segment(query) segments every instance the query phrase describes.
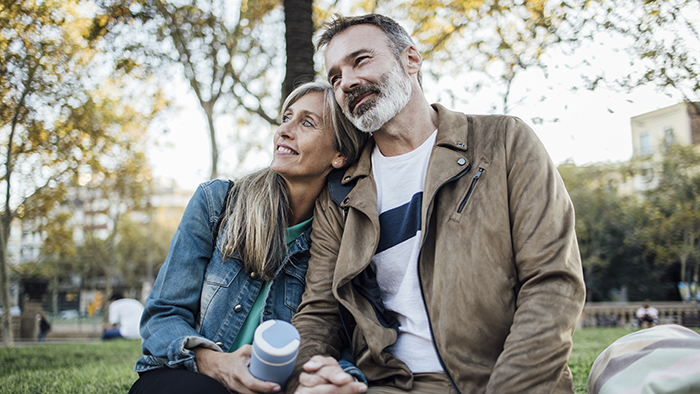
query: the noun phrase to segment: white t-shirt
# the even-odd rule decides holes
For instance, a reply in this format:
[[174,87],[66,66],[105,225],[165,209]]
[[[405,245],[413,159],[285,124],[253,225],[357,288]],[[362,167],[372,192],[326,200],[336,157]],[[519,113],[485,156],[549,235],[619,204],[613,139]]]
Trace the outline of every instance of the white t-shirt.
[[422,145],[415,150],[399,156],[384,157],[376,146],[371,156],[373,173],[376,182],[380,225],[380,242],[372,262],[372,266],[376,273],[385,307],[396,316],[399,323],[399,334],[396,343],[387,350],[407,364],[413,373],[429,373],[442,371],[433,343],[426,311],[420,288],[417,266],[421,239],[421,209],[425,179],[428,163],[437,132],[436,130]]
[[139,329],[140,321],[144,307],[139,301],[132,299],[122,298],[111,303],[109,309],[109,324],[119,324],[119,331],[122,337],[129,339],[136,339],[140,338]]
[[650,318],[655,319],[658,317],[658,311],[656,308],[652,307],[647,308],[641,307],[636,311],[636,315],[638,319],[643,319],[647,314]]

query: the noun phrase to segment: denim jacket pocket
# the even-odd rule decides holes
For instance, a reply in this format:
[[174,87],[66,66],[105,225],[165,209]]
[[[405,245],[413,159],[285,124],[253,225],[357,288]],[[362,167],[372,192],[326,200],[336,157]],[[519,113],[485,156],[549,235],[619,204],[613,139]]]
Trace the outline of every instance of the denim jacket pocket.
[[[212,259],[206,269],[200,299],[200,310],[197,327],[199,331],[199,325],[207,314],[212,301],[220,291],[224,291],[231,285],[242,270],[242,266],[237,259],[227,259],[223,262],[220,254]],[[218,248],[214,253],[219,253]]]
[[229,287],[242,268],[242,264],[236,256],[229,258],[223,259],[220,251],[217,247],[206,269],[205,273],[204,284],[222,287]]

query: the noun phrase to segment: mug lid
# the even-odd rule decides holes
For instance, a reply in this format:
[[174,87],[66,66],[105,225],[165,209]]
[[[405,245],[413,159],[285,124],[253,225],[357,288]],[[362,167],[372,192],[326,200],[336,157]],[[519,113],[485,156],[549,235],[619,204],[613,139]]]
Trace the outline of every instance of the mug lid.
[[296,328],[289,323],[281,320],[267,320],[256,328],[254,336],[254,345],[260,348],[260,350],[269,355],[274,357],[285,356],[295,352],[298,348],[300,343],[300,336]]

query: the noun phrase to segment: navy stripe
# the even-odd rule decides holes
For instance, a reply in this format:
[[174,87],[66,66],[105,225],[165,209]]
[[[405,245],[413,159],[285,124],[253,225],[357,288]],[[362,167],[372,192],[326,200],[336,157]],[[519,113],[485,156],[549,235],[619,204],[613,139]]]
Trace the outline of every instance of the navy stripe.
[[403,242],[413,237],[420,230],[421,224],[421,219],[422,191],[413,195],[410,202],[385,212],[381,214],[379,218],[380,224],[380,238],[378,247],[375,254],[379,253]]

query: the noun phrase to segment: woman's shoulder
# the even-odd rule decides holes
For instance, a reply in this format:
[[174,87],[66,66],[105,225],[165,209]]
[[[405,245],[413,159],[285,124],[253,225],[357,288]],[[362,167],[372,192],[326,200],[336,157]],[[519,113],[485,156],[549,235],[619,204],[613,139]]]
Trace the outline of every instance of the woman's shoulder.
[[214,179],[200,184],[195,194],[201,193],[205,195],[207,199],[214,202],[223,201],[230,190],[233,187],[234,183],[233,181],[224,179]]
[[229,187],[233,185],[234,182],[232,180],[224,179],[214,179],[201,183],[198,188],[214,191],[221,191],[225,192],[228,191]]
[[218,217],[222,208],[225,204],[226,197],[230,189],[233,185],[233,181],[229,181],[224,179],[214,179],[200,184],[194,193],[188,204],[188,208],[186,209],[186,213],[196,214],[196,212],[205,211],[210,218]]

